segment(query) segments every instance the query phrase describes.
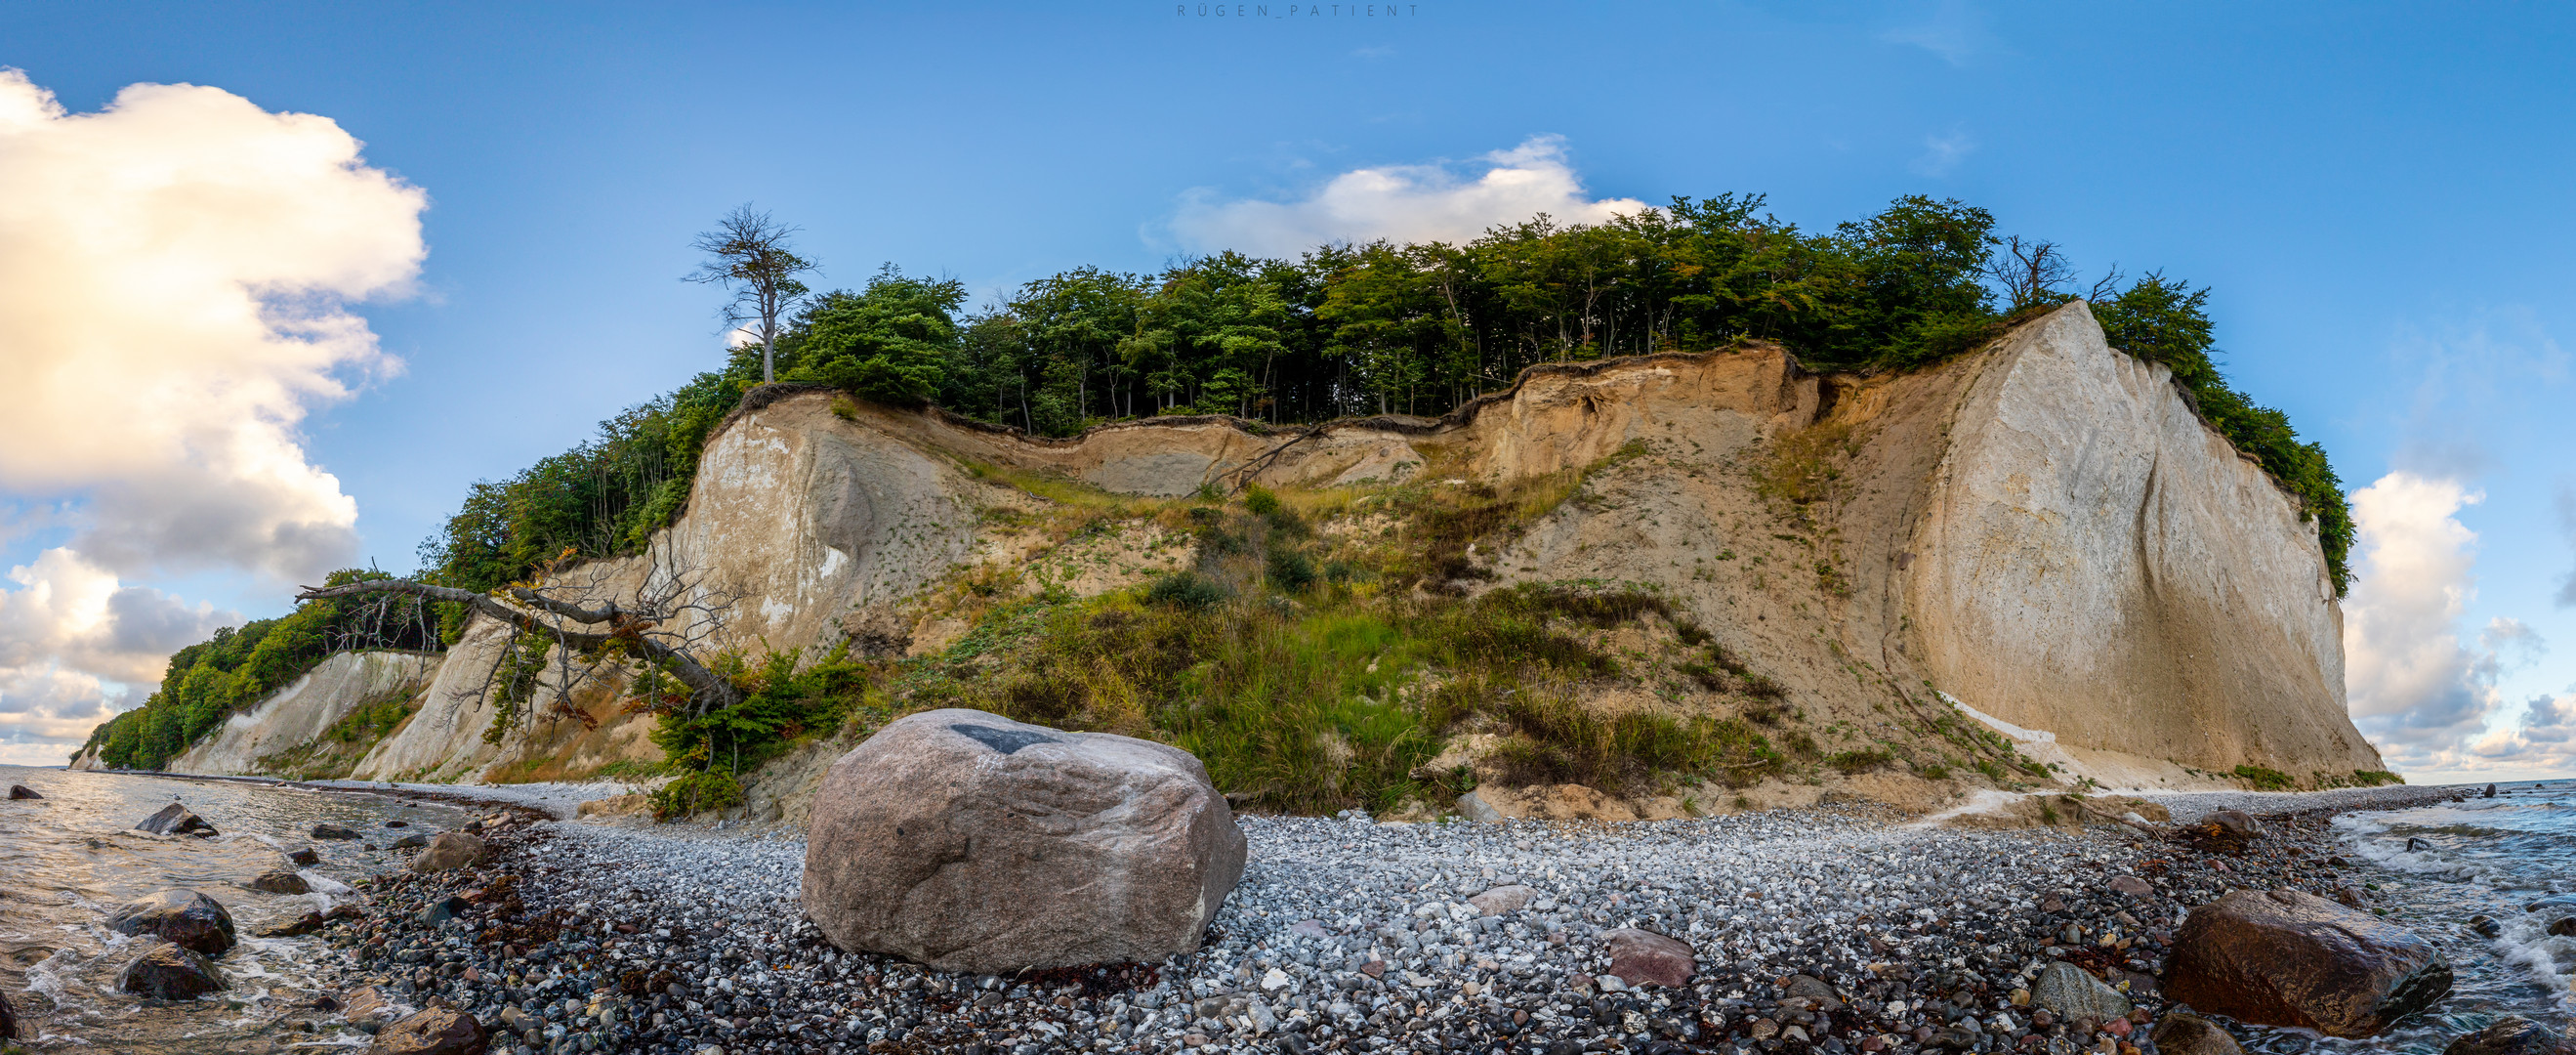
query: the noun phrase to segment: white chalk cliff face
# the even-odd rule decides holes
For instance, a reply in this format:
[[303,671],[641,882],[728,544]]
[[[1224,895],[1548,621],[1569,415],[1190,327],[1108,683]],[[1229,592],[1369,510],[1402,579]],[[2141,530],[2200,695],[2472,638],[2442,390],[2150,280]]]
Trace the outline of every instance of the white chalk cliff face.
[[172,772],[246,774],[256,772],[260,759],[312,742],[363,704],[406,697],[418,691],[442,665],[441,657],[386,651],[335,654],[301,677],[249,709],[232,715],[218,730],[169,763]]
[[2060,743],[2167,758],[2215,771],[2251,763],[2294,771],[2380,769],[2380,758],[2350,722],[2345,708],[2340,613],[2312,522],[2301,521],[2292,497],[2194,415],[2164,368],[2110,350],[2086,307],[2076,303],[2022,329],[1979,364],[1959,409],[1900,577],[1913,653],[1934,683],[1971,706],[2012,724],[2055,732]]
[[[1260,433],[1219,418],[1118,424],[1067,441],[1030,438],[929,414],[870,407],[835,414],[830,393],[766,390],[711,437],[684,514],[640,557],[593,563],[566,573],[622,598],[681,568],[703,598],[739,598],[703,647],[746,652],[828,649],[848,635],[842,619],[919,593],[980,553],[983,506],[1038,501],[974,477],[974,463],[1062,473],[1130,494],[1177,495],[1248,475],[1281,486],[1363,486],[1407,480],[1424,470],[1497,482],[1596,466],[1585,501],[1564,503],[1514,541],[1482,551],[1498,583],[1585,580],[1655,583],[1734,656],[1782,684],[1812,724],[1893,736],[1949,718],[1928,682],[2023,742],[2026,752],[2107,784],[2182,786],[2248,763],[2310,779],[2383,766],[2344,713],[2339,611],[2314,532],[2289,495],[2195,416],[2164,370],[2108,348],[2087,307],[2076,302],[1977,352],[1917,373],[1817,377],[1772,346],[1542,368],[1445,420],[1376,419],[1323,429]],[[647,716],[625,714],[612,678],[574,700],[587,722],[540,698],[522,729],[486,744],[496,711],[486,687],[506,634],[479,620],[427,677],[418,714],[359,762],[360,777],[466,780],[579,776],[617,759],[655,760]],[[189,755],[186,764],[230,772],[355,704],[373,680],[316,674]],[[1850,438],[1832,496],[1790,510],[1755,485],[1776,450],[1821,430]]]

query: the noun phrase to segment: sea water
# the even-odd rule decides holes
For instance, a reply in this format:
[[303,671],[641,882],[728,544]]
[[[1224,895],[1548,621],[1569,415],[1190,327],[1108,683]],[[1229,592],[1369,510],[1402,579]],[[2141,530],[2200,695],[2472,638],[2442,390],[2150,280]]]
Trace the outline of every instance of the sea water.
[[[0,984],[19,1011],[24,1046],[34,1051],[167,1053],[325,1051],[366,1041],[362,1035],[326,1029],[308,1035],[296,1023],[327,1018],[307,1010],[316,996],[342,994],[313,971],[319,938],[261,939],[253,933],[313,911],[328,911],[353,880],[383,866],[383,855],[363,848],[364,841],[383,846],[404,834],[451,830],[469,818],[456,808],[350,793],[329,793],[281,785],[215,782],[0,765],[0,788],[23,783],[46,798],[0,802]],[[199,890],[228,907],[241,942],[216,961],[231,987],[209,998],[154,1006],[117,991],[118,974],[143,946],[104,925],[117,905],[174,886]],[[311,844],[323,857],[321,865],[300,869],[316,892],[289,896],[256,892],[240,885],[266,871],[293,868],[281,850]],[[218,828],[218,837],[154,836],[134,829],[135,823],[177,800]],[[308,840],[310,827],[325,820],[359,830],[362,841]]]
[[[2326,1051],[2436,1053],[2457,1037],[2513,1013],[2563,1029],[2576,1007],[2576,938],[2547,934],[2552,915],[2527,912],[2524,907],[2546,895],[2576,891],[2576,779],[2498,785],[2495,798],[2482,797],[2483,786],[2465,801],[2391,811],[2346,814],[2333,823],[2343,854],[2362,867],[2344,870],[2346,881],[2365,886],[2366,905],[2391,910],[2390,918],[2436,944],[2455,968],[2454,993],[2440,1005],[2379,1038],[2349,1042],[2293,1030],[2253,1030],[2248,1049],[2273,1052]],[[2478,914],[2492,917],[2501,927],[2494,937],[2479,934],[2470,923]]]

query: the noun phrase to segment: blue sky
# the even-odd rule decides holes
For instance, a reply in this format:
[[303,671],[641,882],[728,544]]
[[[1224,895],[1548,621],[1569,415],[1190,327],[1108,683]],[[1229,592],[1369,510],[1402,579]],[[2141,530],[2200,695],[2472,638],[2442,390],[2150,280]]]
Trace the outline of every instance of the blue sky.
[[[427,193],[412,293],[355,307],[399,368],[342,366],[354,395],[298,397],[289,434],[355,505],[356,553],[399,571],[472,479],[502,477],[714,361],[720,343],[710,290],[681,283],[691,235],[745,200],[801,225],[830,282],[856,284],[884,260],[993,291],[1078,264],[1149,270],[1189,247],[1187,202],[1301,201],[1337,175],[1363,168],[1432,165],[1471,179],[1493,154],[1550,135],[1589,199],[1764,191],[1781,218],[1821,227],[1917,191],[1992,209],[2005,232],[2059,240],[2083,268],[2158,269],[2209,286],[2231,377],[2327,445],[2349,488],[2408,473],[2379,502],[2387,545],[2371,632],[2405,675],[2355,695],[2369,729],[2413,772],[2566,773],[2576,768],[2552,707],[2576,708],[2576,612],[2556,599],[2576,561],[2566,358],[2571,120],[2570,12],[2536,5],[1424,4],[1267,7],[1110,3],[805,7],[224,4],[0,9],[0,60],[75,114],[101,110],[128,84],[181,82],[221,89],[264,111],[319,115],[364,143],[364,161]],[[0,670],[50,670],[49,688],[0,685],[0,742],[54,760],[66,724],[124,698],[151,635],[132,629],[121,663],[66,660],[77,648],[12,625],[0,606]],[[272,561],[132,552],[113,568],[120,589],[149,588],[172,612],[274,614],[285,607]],[[0,567],[79,543],[101,500],[85,477],[0,470]]]

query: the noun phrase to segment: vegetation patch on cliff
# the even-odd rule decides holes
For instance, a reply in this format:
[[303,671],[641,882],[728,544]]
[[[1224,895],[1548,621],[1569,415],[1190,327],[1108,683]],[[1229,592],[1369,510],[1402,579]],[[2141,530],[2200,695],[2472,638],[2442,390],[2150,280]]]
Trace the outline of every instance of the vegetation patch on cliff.
[[[440,647],[428,610],[418,604],[353,598],[307,601],[289,615],[220,629],[208,640],[182,649],[171,657],[164,678],[142,707],[125,712],[96,728],[75,758],[96,747],[102,764],[111,768],[157,770],[218,728],[229,715],[249,707],[302,676],[334,652],[358,648],[436,649]],[[389,578],[385,573],[352,569],[331,573],[328,585]]]

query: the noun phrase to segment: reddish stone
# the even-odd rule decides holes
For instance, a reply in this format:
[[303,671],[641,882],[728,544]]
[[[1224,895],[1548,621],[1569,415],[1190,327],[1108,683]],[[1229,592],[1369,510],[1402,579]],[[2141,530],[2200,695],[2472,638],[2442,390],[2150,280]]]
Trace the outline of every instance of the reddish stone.
[[1631,985],[1649,984],[1671,987],[1683,987],[1697,970],[1692,946],[1668,936],[1634,928],[1620,928],[1603,934],[1605,950],[1611,960],[1610,972]]
[[369,1055],[487,1055],[488,1041],[484,1029],[474,1017],[448,1008],[435,1007],[418,1013],[386,1027],[377,1034],[374,1044],[368,1049]]

